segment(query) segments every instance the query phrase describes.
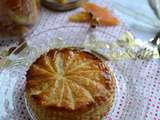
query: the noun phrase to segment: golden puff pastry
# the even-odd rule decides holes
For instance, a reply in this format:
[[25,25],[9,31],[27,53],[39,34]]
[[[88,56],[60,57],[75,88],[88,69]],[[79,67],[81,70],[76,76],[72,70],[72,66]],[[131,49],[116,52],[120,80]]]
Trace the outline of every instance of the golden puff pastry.
[[109,68],[104,62],[101,58],[96,55],[78,48],[65,48],[61,49],[51,49],[48,53],[44,54],[33,63],[27,73],[27,78],[26,89],[27,99],[28,103],[32,110],[35,114],[38,120],[101,120],[103,116],[109,112],[113,105],[114,100],[115,96],[115,91],[116,81]]

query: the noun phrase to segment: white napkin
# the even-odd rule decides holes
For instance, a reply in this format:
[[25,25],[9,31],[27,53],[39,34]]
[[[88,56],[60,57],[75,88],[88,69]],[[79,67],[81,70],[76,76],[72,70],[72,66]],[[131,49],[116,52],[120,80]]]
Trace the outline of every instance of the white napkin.
[[116,9],[116,13],[121,16],[122,20],[129,26],[129,30],[130,29],[135,33],[136,37],[138,37],[142,39],[147,40],[151,39],[160,29],[160,21],[156,16],[153,11],[150,7],[148,1],[149,0],[133,0],[135,1],[127,0],[112,0],[111,2],[114,9]]

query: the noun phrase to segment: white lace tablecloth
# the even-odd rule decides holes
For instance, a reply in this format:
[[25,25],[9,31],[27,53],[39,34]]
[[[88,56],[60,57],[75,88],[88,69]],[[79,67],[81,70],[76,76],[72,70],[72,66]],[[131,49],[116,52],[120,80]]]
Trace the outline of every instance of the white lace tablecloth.
[[[113,69],[121,64],[124,69],[124,73],[127,77],[126,83],[129,85],[127,90],[128,90],[127,96],[123,90],[118,98],[119,99],[114,110],[113,114],[105,118],[108,120],[160,120],[160,61],[154,61],[143,62],[145,61],[133,62],[135,61],[116,63],[110,63],[110,65]],[[24,103],[23,91],[24,91],[25,84],[23,84],[19,81],[18,83],[16,80],[9,81],[9,77],[7,73],[2,75],[0,75],[0,120],[31,120],[26,110]],[[49,11],[43,7],[40,22],[29,38],[37,34],[50,29],[63,26],[89,26],[85,24],[78,24],[72,23],[68,21],[68,16],[72,15],[75,11],[79,11],[81,9],[77,9],[73,11],[62,13]],[[114,36],[119,37],[127,30],[123,23],[116,27],[100,27],[101,30]],[[107,6],[106,2],[103,0],[92,0],[95,2],[102,5]],[[8,45],[11,43],[7,43],[1,40],[0,45]],[[121,75],[116,75],[119,82],[123,79]],[[12,94],[8,91],[15,91]],[[40,42],[40,44],[45,44],[45,40],[44,43]],[[125,87],[121,86],[120,90]],[[13,43],[15,42],[10,41]],[[5,72],[7,71],[2,71]]]

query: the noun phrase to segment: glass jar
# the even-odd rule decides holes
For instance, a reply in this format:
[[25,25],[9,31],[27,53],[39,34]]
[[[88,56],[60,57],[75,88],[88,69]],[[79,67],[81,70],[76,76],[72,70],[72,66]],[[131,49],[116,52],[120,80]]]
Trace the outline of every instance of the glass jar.
[[39,18],[40,10],[40,1],[38,0],[0,0],[0,36],[7,37],[12,37],[10,36],[17,37],[26,35],[29,31],[36,23]]
[[65,11],[74,9],[78,7],[83,3],[89,1],[87,0],[41,0],[43,5],[48,8],[53,10],[60,11]]

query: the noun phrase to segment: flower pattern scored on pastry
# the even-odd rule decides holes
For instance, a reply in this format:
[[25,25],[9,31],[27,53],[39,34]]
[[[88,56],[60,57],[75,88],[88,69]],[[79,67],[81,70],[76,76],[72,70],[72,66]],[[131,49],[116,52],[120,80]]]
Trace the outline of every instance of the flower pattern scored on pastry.
[[113,81],[111,76],[109,70],[104,63],[104,61],[89,52],[83,51],[79,49],[71,48],[65,48],[61,49],[54,49],[43,55],[34,63],[32,65],[30,69],[27,74],[27,90],[30,96],[40,105],[46,107],[50,107],[63,108],[69,110],[74,110],[82,108],[86,106],[90,106],[102,103],[110,99],[114,91],[115,87],[114,81]]

